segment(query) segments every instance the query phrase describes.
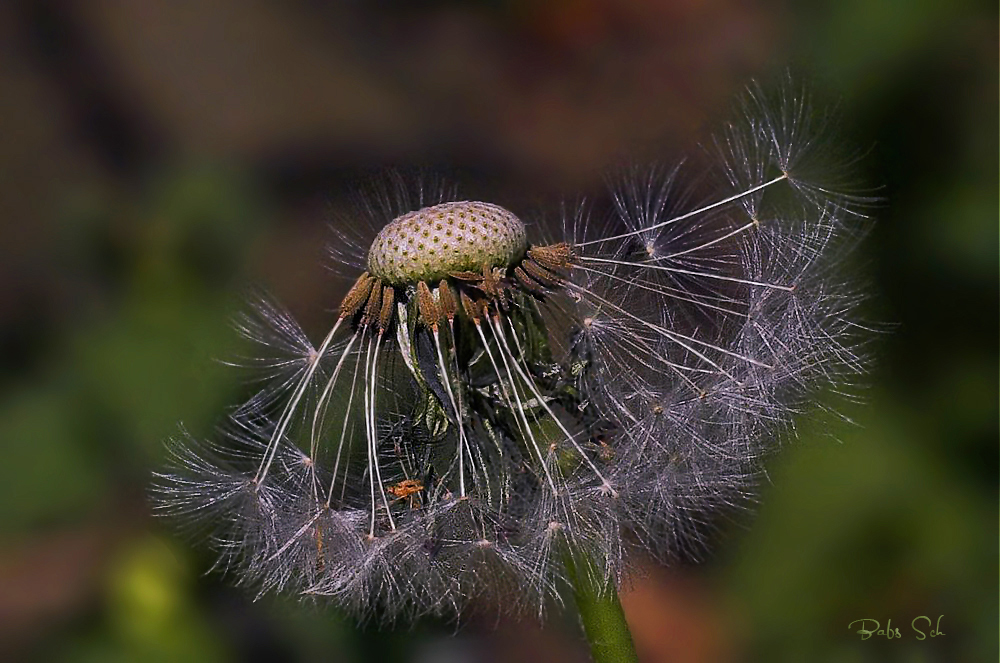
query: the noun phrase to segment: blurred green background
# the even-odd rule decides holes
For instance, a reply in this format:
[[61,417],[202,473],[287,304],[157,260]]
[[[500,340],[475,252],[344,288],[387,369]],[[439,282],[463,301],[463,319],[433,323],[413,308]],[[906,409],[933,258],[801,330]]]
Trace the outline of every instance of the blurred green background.
[[[861,180],[882,187],[875,229],[852,268],[872,282],[868,316],[896,325],[879,339],[866,404],[848,409],[857,425],[802,424],[803,440],[774,457],[758,514],[726,526],[709,560],[649,571],[623,598],[643,661],[998,661],[998,27],[996,3],[955,0],[826,0],[808,3],[723,0],[400,1],[219,0],[196,3],[165,0],[9,0],[0,4],[0,202],[0,445],[0,659],[46,661],[580,661],[586,657],[571,617],[555,617],[543,628],[530,623],[468,624],[461,632],[433,621],[394,631],[350,623],[334,612],[281,599],[253,599],[208,570],[211,558],[150,517],[146,489],[179,423],[204,436],[245,389],[241,376],[216,361],[233,355],[235,336],[228,323],[249,288],[260,285],[286,304],[316,337],[346,286],[323,266],[328,223],[361,179],[384,166],[427,166],[453,173],[470,193],[525,206],[597,189],[604,171],[626,157],[672,161],[692,151],[724,117],[749,77],[777,77],[788,67],[826,102],[838,102],[844,140],[863,149]],[[847,624],[862,617],[892,623],[902,638],[862,640]],[[910,620],[941,615],[941,637],[918,641]]]

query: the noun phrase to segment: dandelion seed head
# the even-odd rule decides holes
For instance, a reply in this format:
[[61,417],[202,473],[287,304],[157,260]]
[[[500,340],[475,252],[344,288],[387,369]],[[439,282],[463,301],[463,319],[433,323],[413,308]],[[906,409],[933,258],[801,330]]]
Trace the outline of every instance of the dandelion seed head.
[[497,205],[481,202],[461,201],[442,203],[404,214],[383,227],[372,243],[368,256],[368,269],[375,277],[392,284],[413,284],[423,281],[437,282],[455,272],[480,272],[483,266],[508,268],[523,255],[527,247],[525,225],[510,212]]
[[770,109],[755,89],[743,107],[749,117],[727,128],[715,145],[720,163],[698,179],[717,182],[712,198],[699,201],[677,188],[680,169],[634,169],[610,180],[608,215],[596,220],[582,207],[564,215],[560,228],[538,230],[501,206],[444,195],[405,194],[394,179],[391,199],[368,203],[371,237],[352,237],[342,271],[355,279],[324,339],[313,345],[288,313],[265,300],[237,323],[261,354],[243,362],[262,373],[260,391],[234,411],[220,439],[200,442],[186,436],[171,444],[172,465],[157,480],[158,509],[196,525],[220,554],[220,566],[259,592],[288,591],[334,603],[362,618],[402,619],[428,614],[455,614],[479,605],[538,614],[559,599],[567,549],[582,554],[595,581],[619,583],[635,550],[665,561],[704,553],[716,513],[748,507],[774,442],[794,436],[794,418],[810,409],[817,388],[847,391],[865,367],[864,332],[854,314],[861,296],[840,273],[840,263],[861,236],[858,198],[834,193],[801,170],[816,154],[807,105],[791,94]]

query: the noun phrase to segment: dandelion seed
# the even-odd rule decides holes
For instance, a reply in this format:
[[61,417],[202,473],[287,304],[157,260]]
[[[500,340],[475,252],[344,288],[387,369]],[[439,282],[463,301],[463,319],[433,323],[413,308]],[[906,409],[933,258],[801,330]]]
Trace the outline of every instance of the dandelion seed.
[[539,242],[516,214],[498,205],[441,194],[385,213],[388,203],[368,207],[377,227],[362,252],[356,243],[340,243],[336,254],[358,270],[326,337],[314,348],[288,313],[268,303],[240,321],[241,331],[278,356],[244,362],[263,370],[263,390],[235,412],[224,442],[200,444],[186,437],[172,444],[173,468],[159,477],[158,508],[210,529],[224,566],[261,591],[288,590],[332,601],[362,616],[396,617],[460,611],[473,602],[539,612],[559,597],[559,585],[585,571],[598,585],[619,583],[632,545],[662,559],[700,547],[703,521],[714,511],[742,504],[752,492],[762,457],[818,387],[844,388],[863,367],[859,329],[852,315],[859,297],[835,276],[834,263],[852,238],[861,200],[798,176],[817,145],[803,100],[788,96],[773,110],[752,92],[743,128],[729,127],[717,144],[722,184],[714,200],[688,206],[674,191],[678,170],[634,172],[612,187],[613,213],[605,223],[594,223],[584,209],[565,215],[561,237]]

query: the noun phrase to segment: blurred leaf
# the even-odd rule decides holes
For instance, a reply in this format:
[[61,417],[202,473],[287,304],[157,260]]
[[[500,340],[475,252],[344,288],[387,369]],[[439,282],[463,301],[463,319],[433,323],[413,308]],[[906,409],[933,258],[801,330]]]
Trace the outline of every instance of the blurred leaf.
[[[771,475],[775,485],[764,493],[760,515],[742,543],[727,578],[733,596],[753,622],[748,626],[755,649],[779,660],[826,660],[827,647],[835,646],[849,660],[880,660],[886,653],[882,643],[863,642],[846,627],[853,619],[870,618],[891,619],[904,635],[895,648],[894,660],[908,660],[901,650],[919,656],[910,622],[916,615],[945,614],[948,624],[969,626],[994,602],[993,591],[967,572],[987,565],[993,543],[993,514],[980,494],[959,482],[951,471],[927,450],[935,446],[927,437],[936,433],[893,402],[882,400],[865,412],[863,426],[833,430],[806,429],[803,443],[780,457]],[[942,652],[969,651],[984,654],[970,632],[956,630],[947,642],[919,643],[938,660]],[[830,444],[831,433],[843,440],[843,444]]]
[[0,468],[0,520],[9,531],[21,530],[42,524],[73,522],[99,503],[106,490],[107,472],[84,445],[79,444],[79,430],[72,411],[67,406],[68,395],[58,383],[49,382],[31,385],[5,399],[0,407],[0,438],[4,444],[4,456]]
[[171,663],[178,661],[194,663],[212,663],[231,660],[211,622],[197,605],[191,593],[193,581],[189,564],[162,540],[151,535],[143,535],[127,543],[110,563],[103,628],[70,640],[50,654],[52,660],[76,663],[92,662],[129,663],[137,661]]

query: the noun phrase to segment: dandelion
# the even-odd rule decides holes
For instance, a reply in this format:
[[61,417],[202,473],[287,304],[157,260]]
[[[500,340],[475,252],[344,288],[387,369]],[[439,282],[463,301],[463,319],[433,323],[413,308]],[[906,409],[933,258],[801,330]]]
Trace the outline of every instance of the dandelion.
[[262,348],[249,362],[263,374],[261,391],[232,413],[221,440],[200,443],[186,436],[171,443],[172,467],[158,478],[158,508],[209,530],[224,567],[261,592],[286,590],[330,601],[363,618],[455,614],[479,605],[541,613],[570,582],[582,610],[598,605],[619,583],[635,548],[662,559],[699,548],[710,515],[746,503],[761,472],[761,458],[785,435],[818,387],[846,388],[863,368],[854,313],[858,297],[836,274],[837,263],[857,238],[857,203],[865,202],[807,178],[821,137],[803,97],[785,94],[775,103],[756,89],[746,97],[744,122],[728,127],[712,148],[720,161],[716,199],[687,205],[675,185],[679,171],[633,170],[612,183],[612,213],[597,219],[581,205],[547,239],[505,207],[436,192],[367,209],[372,234],[357,242],[344,230],[334,253],[355,279],[325,337],[314,346],[289,314],[264,298],[239,322],[240,331]]

